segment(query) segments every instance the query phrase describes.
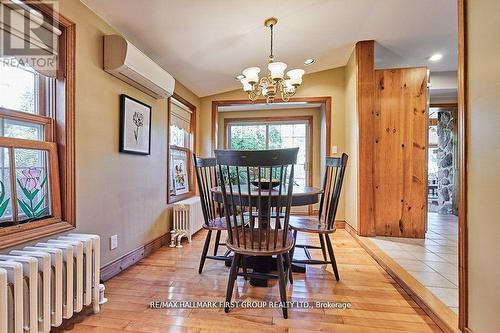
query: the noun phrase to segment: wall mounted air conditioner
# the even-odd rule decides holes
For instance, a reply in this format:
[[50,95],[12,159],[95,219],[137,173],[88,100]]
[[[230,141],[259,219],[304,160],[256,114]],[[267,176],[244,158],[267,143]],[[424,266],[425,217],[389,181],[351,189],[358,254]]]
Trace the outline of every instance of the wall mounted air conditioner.
[[175,85],[175,81],[173,77],[128,41],[119,35],[104,35],[104,70],[137,88],[155,98],[169,98],[173,93]]

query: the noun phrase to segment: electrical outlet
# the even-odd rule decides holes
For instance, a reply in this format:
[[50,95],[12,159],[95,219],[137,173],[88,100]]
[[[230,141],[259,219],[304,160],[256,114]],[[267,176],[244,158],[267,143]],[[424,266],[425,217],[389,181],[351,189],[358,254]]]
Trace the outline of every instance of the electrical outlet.
[[118,246],[118,236],[116,235],[112,235],[110,238],[110,249],[113,250],[117,248]]
[[337,146],[332,146],[332,154],[337,154],[338,151]]

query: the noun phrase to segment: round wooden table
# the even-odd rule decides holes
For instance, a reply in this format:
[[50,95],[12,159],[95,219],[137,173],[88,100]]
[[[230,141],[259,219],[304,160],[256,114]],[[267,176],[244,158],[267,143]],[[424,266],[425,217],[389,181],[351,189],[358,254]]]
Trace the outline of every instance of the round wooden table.
[[[319,201],[319,196],[322,192],[321,188],[312,187],[306,187],[294,186],[292,194],[292,206],[301,206],[314,204]],[[249,197],[248,194],[248,186],[241,186],[241,204],[248,206]],[[210,190],[214,193],[215,200],[222,203],[223,201],[221,187],[215,187]],[[251,185],[250,194],[250,200],[256,200],[259,195],[259,191],[257,187]],[[262,189],[261,191],[261,200],[267,200],[269,195],[268,190]],[[271,192],[271,200],[278,198],[279,194],[278,190],[273,189]],[[233,186],[233,196],[239,196],[239,192],[237,187]],[[281,196],[286,198],[286,188],[282,188]],[[229,189],[226,189],[227,193],[229,193]]]
[[[319,202],[319,197],[322,192],[322,189],[314,187],[306,187],[294,186],[292,194],[292,206],[301,206],[314,204]],[[276,263],[275,258],[269,257],[251,257],[246,259],[247,261],[247,267],[252,267],[255,272],[264,273],[268,273],[271,271],[276,270]],[[248,206],[249,199],[257,201],[259,196],[259,191],[257,187],[251,186],[250,191],[250,197],[248,194],[248,186],[241,186],[241,198],[237,187],[233,186],[233,195],[237,197],[241,200],[241,204]],[[215,187],[210,190],[214,195],[215,200],[222,203],[223,201],[222,191],[220,187]],[[251,278],[250,281],[251,285],[258,286],[267,287],[267,279]],[[292,272],[305,272],[305,265],[292,264]],[[261,189],[261,200],[266,200],[266,202],[261,204],[266,207],[269,194],[268,195],[268,190]],[[272,202],[279,197],[279,192],[276,190],[271,190],[271,198]],[[226,260],[226,266],[231,266],[231,260]],[[286,196],[286,190],[282,189],[281,196]],[[253,202],[253,207],[258,205],[254,202]]]

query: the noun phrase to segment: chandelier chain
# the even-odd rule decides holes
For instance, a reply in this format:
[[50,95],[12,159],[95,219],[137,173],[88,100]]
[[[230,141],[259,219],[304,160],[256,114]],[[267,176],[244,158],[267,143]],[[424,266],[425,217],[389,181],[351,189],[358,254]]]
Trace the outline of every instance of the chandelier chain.
[[270,59],[273,59],[273,26],[271,23],[270,28],[270,35],[271,39],[270,44],[271,48],[270,46]]

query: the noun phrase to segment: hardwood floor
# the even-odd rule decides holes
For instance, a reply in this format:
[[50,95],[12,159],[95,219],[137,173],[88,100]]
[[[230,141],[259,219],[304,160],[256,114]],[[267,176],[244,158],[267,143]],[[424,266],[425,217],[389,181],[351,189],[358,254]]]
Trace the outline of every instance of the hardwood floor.
[[[282,319],[281,309],[232,309],[228,315],[222,309],[149,309],[151,301],[183,300],[202,301],[224,301],[228,271],[222,262],[207,260],[203,273],[199,276],[197,269],[205,234],[203,230],[194,237],[191,245],[187,244],[182,248],[162,248],[150,256],[106,283],[106,296],[109,300],[98,315],[79,315],[70,328],[52,330],[56,332],[88,333],[157,332],[287,332],[300,333],[313,332],[368,332],[379,333],[414,332],[442,332],[425,313],[345,230],[338,230],[334,235],[333,243],[340,273],[340,282],[336,282],[330,266],[325,270],[320,267],[308,267],[307,274],[294,273],[294,284],[286,289],[292,301],[321,301],[350,302],[350,309],[305,309],[295,308],[289,310],[289,319]],[[269,288],[253,287],[239,276],[232,300],[247,301],[254,300],[279,301],[279,290],[275,280]],[[299,234],[299,242],[304,242],[306,236]],[[309,242],[317,244],[319,240],[310,238]],[[298,248],[295,255],[303,255]],[[314,257],[322,257],[319,251]],[[219,251],[224,252],[223,246]]]

